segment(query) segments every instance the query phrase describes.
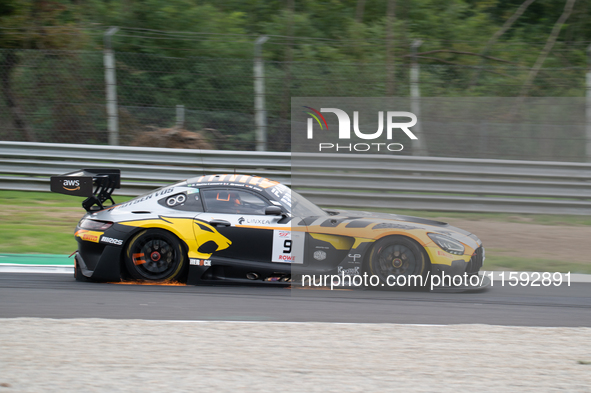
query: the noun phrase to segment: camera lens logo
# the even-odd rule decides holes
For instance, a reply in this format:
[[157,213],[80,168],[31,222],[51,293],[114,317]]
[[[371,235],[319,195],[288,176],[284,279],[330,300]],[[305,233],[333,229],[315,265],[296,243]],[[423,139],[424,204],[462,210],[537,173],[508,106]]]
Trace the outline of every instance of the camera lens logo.
[[186,198],[185,194],[178,194],[167,198],[166,203],[169,207],[172,207],[183,204],[186,200]]

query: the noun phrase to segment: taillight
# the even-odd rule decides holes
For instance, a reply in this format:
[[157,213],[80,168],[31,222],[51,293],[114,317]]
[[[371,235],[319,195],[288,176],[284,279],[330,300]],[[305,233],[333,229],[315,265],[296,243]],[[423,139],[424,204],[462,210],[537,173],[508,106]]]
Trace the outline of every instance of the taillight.
[[97,230],[101,230],[103,231],[109,228],[113,225],[113,222],[101,221],[89,219],[82,219],[79,224],[79,227],[84,229]]

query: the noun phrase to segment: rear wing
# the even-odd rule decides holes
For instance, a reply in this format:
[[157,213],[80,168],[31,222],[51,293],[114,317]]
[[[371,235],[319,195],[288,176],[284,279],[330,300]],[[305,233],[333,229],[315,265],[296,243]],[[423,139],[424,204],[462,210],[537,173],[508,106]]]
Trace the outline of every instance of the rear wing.
[[115,203],[111,196],[113,191],[120,188],[120,169],[83,169],[78,171],[72,172],[57,176],[51,176],[50,183],[50,188],[52,192],[75,196],[88,197],[83,201],[82,205],[86,211],[90,211],[101,210],[105,208],[103,202],[110,201],[113,206]]

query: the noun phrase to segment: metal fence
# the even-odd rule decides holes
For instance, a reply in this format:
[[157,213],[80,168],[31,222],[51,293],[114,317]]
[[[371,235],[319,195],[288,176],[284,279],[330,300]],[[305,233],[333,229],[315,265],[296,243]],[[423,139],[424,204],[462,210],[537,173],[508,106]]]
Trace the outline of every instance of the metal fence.
[[[193,176],[218,173],[244,173],[261,175],[289,184],[316,203],[324,207],[383,208],[446,211],[564,214],[591,214],[591,164],[547,162],[375,155],[307,154],[179,149],[9,142],[0,142],[0,190],[49,191],[49,176],[89,167],[121,168],[122,172],[122,189],[116,191],[116,195],[137,195],[157,187]],[[292,167],[292,160],[297,160],[299,165]]]
[[[197,148],[224,150],[255,150],[253,58],[212,58],[195,56],[175,57],[154,54],[121,52],[115,51],[117,106],[120,145]],[[108,127],[105,92],[105,70],[102,51],[28,50],[0,49],[0,58],[12,58],[15,63],[9,68],[0,66],[0,80],[4,81],[0,106],[0,140],[63,143],[108,144]],[[290,101],[292,97],[386,97],[387,67],[385,63],[323,62],[285,62],[266,60],[264,73],[268,140],[267,151],[290,151]],[[419,56],[420,68],[419,86],[422,97],[517,96],[530,69],[526,66],[502,63],[480,67],[437,62],[431,58]],[[542,69],[530,96],[585,97],[585,65],[554,62],[551,67]],[[410,94],[410,47],[399,47],[395,78],[396,95],[404,97]],[[462,131],[454,127],[438,145],[440,154],[453,157],[457,139],[463,139]],[[562,161],[586,161],[585,151],[573,149],[557,157],[547,157],[543,159]],[[533,151],[505,155],[504,150],[494,154],[494,158],[539,159]],[[173,127],[177,124],[177,108],[180,104],[184,109],[183,133]],[[478,69],[483,71],[478,86],[470,87],[473,73]],[[459,124],[469,124],[469,119],[460,117],[449,120]],[[571,138],[574,142],[585,137],[578,132]],[[542,141],[549,138],[546,134],[532,136]],[[527,44],[511,50],[527,51]],[[578,46],[561,50],[579,51]],[[473,158],[483,157],[480,152],[474,152]]]

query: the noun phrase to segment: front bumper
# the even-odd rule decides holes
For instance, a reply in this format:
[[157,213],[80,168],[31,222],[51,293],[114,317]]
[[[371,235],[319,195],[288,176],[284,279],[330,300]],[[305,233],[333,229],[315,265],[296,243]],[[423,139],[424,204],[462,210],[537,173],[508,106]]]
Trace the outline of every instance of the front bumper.
[[97,281],[105,281],[118,282],[122,280],[121,262],[121,247],[105,246],[101,254],[99,255],[86,254],[78,250],[75,255],[75,263],[80,272],[85,277]]
[[443,252],[439,249],[435,249],[432,247],[427,248],[430,258],[431,258],[432,274],[444,274],[453,276],[456,275],[462,275],[466,272],[468,275],[477,274],[483,265],[484,257],[484,249],[481,245],[473,252],[471,256],[467,255],[454,255]]

